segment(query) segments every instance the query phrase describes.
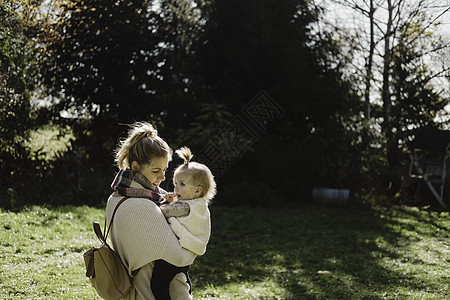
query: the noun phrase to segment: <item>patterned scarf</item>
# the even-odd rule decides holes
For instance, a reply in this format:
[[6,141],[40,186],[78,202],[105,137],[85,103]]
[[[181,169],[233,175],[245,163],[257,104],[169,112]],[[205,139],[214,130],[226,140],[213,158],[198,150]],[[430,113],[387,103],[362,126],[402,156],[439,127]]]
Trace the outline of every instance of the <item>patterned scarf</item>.
[[[143,175],[140,172],[127,169],[128,170],[120,170],[116,176],[112,184],[111,183],[111,188],[116,191],[122,196],[126,196],[140,198],[146,198],[151,200],[159,206],[165,202],[165,198],[161,195],[165,194],[163,190],[158,187],[156,187]],[[140,186],[136,185],[139,184]]]

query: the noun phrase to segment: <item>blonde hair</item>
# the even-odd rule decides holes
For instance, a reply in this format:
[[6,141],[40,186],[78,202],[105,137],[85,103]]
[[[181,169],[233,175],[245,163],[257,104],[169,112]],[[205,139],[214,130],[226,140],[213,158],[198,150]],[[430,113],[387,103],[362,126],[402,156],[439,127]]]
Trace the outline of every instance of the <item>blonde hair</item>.
[[149,122],[136,122],[129,126],[128,137],[120,141],[118,146],[115,151],[115,161],[120,170],[124,170],[130,168],[134,160],[140,165],[149,164],[156,158],[164,157],[168,157],[169,161],[171,160],[173,151],[163,139],[157,135],[157,130]]
[[182,173],[186,174],[195,181],[195,183],[201,187],[202,191],[200,197],[204,197],[209,203],[216,194],[217,193],[216,186],[213,175],[209,168],[203,164],[195,162],[191,162],[193,155],[190,149],[186,147],[183,147],[175,151],[179,157],[183,159],[184,163],[178,167],[174,172],[174,178],[182,172]]

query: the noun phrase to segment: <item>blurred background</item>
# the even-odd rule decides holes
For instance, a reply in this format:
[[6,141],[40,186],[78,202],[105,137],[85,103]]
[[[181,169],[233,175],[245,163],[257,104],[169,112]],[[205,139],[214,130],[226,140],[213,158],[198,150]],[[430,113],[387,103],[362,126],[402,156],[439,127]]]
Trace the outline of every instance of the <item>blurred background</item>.
[[[138,121],[151,121],[171,147],[189,146],[197,157],[210,166],[217,178],[219,189],[215,202],[219,205],[243,205],[266,206],[310,202],[315,187],[350,190],[350,202],[374,205],[433,205],[437,203],[424,183],[409,177],[411,142],[420,128],[448,129],[450,92],[450,38],[449,31],[450,2],[445,0],[321,0],[172,0],[168,1],[116,0],[9,0],[0,2],[0,207],[11,209],[33,204],[103,206],[111,191],[109,187],[116,171],[113,152],[120,138],[125,137],[128,124]],[[171,171],[163,187],[171,191]],[[171,170],[182,161],[174,159]]]

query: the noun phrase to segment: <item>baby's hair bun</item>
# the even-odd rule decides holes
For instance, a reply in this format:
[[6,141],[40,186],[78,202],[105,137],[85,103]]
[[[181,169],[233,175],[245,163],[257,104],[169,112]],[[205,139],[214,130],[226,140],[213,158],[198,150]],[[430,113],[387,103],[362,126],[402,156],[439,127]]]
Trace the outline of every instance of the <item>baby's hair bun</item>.
[[181,147],[181,148],[175,151],[179,157],[183,159],[184,160],[184,164],[188,164],[191,160],[193,157],[193,155],[191,151],[188,147]]

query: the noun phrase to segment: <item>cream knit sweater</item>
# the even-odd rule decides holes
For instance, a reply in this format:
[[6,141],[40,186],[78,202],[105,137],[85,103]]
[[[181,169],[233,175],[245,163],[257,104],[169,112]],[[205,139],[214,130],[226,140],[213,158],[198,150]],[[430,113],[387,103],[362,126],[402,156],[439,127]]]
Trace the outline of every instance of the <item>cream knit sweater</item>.
[[[192,264],[195,257],[194,253],[183,248],[168,224],[160,209],[156,204],[149,200],[144,198],[130,198],[123,202],[117,211],[115,216],[109,237],[111,238],[112,247],[118,252],[124,262],[128,267],[130,274],[134,269],[142,268],[133,281],[133,287],[127,295],[122,299],[137,300],[152,300],[154,297],[151,291],[150,283],[153,270],[153,260],[162,259],[176,266],[184,266]],[[189,288],[186,282],[186,278],[183,273],[179,273],[171,283],[169,291],[172,299],[177,300],[192,299],[188,292]],[[124,197],[114,194],[108,199],[106,210],[106,219],[108,225],[116,204]]]

